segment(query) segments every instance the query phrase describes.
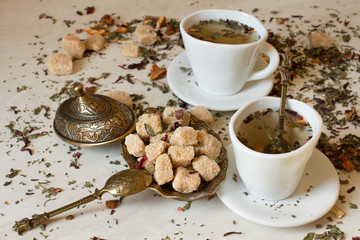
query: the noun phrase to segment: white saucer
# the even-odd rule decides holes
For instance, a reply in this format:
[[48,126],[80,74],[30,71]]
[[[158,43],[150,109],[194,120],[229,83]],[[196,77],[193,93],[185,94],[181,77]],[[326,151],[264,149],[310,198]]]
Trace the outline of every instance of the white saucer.
[[[167,80],[171,89],[175,95],[184,101],[194,106],[201,105],[206,107],[211,110],[220,111],[230,111],[239,109],[241,106],[254,99],[268,95],[273,86],[274,80],[273,75],[263,79],[246,83],[244,87],[236,94],[227,96],[216,96],[205,92],[197,85],[195,76],[192,73],[189,77],[188,73],[181,70],[181,67],[191,68],[185,51],[174,58],[170,64],[167,71]],[[263,57],[260,57],[256,63],[255,70],[259,70],[266,67],[267,63]]]
[[[337,172],[328,158],[316,148],[305,169],[304,174],[295,193],[286,199],[278,201],[267,201],[256,197],[247,191],[240,178],[236,166],[232,145],[230,144],[227,148],[229,163],[229,171],[226,180],[217,192],[217,194],[221,200],[227,207],[244,218],[251,221],[262,225],[274,227],[294,227],[313,222],[328,213],[335,204],[338,198],[340,186]],[[234,173],[237,177],[237,183],[234,179]]]

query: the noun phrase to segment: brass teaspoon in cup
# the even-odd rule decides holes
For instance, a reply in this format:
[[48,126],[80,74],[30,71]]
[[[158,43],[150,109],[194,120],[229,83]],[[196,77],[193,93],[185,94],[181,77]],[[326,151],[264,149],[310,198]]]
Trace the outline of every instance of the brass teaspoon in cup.
[[279,119],[279,134],[275,140],[277,144],[272,143],[272,142],[265,146],[264,151],[266,153],[274,153],[274,154],[278,153],[287,152],[291,150],[291,145],[283,138],[284,130],[285,107],[286,101],[286,97],[287,91],[288,81],[291,75],[290,70],[292,66],[292,55],[289,50],[286,54],[281,53],[281,65],[280,69],[281,79],[281,101]]
[[95,193],[94,193],[79,200],[57,209],[50,212],[46,212],[42,214],[34,214],[31,219],[25,218],[19,221],[16,221],[12,229],[20,234],[21,234],[25,231],[30,230],[42,224],[54,216],[78,206],[88,203],[96,199],[101,200],[102,195],[107,192],[115,196],[127,196],[135,194],[140,192],[147,188],[152,182],[152,176],[143,171],[135,169],[127,169],[114,174],[107,180],[104,187],[101,190],[95,189]]

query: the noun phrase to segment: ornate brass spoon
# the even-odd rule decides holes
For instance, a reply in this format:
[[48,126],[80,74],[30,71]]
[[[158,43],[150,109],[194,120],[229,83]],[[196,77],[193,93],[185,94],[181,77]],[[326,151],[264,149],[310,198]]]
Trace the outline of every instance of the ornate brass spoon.
[[25,218],[19,221],[16,221],[12,229],[20,234],[21,234],[25,231],[30,230],[42,224],[54,216],[78,206],[88,203],[96,199],[101,200],[102,195],[107,192],[115,196],[127,196],[138,193],[142,191],[148,187],[152,182],[152,176],[143,171],[135,169],[127,169],[119,172],[111,176],[106,182],[104,187],[101,190],[95,189],[95,193],[62,207],[47,213],[40,214],[34,214],[31,219]]
[[289,50],[286,54],[280,54],[282,58],[280,70],[281,78],[281,101],[279,119],[279,134],[275,140],[277,142],[276,146],[272,146],[275,144],[273,143],[269,143],[264,149],[264,153],[280,153],[287,152],[291,151],[291,145],[283,138],[284,130],[285,107],[286,101],[286,95],[287,91],[288,81],[290,77],[290,70],[292,66],[292,55]]

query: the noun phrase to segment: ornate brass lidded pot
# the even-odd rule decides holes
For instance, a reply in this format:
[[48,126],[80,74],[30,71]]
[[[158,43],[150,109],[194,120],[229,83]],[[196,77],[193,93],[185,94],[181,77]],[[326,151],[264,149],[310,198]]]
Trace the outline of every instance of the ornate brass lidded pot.
[[135,127],[136,119],[134,112],[126,105],[106,96],[96,94],[92,95],[86,94],[83,90],[83,85],[80,83],[76,83],[74,87],[77,96],[64,101],[59,107],[56,113],[54,121],[54,129],[57,135],[64,141],[74,145],[90,147],[102,146],[114,143],[122,140],[125,136],[134,131]]

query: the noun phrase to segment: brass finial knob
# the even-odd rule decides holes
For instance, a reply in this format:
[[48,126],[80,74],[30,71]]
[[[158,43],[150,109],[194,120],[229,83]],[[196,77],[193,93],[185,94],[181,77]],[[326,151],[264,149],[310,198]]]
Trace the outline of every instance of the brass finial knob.
[[74,90],[77,96],[81,97],[85,95],[85,93],[83,89],[83,84],[79,83],[76,83],[74,86],[73,90]]

